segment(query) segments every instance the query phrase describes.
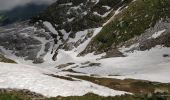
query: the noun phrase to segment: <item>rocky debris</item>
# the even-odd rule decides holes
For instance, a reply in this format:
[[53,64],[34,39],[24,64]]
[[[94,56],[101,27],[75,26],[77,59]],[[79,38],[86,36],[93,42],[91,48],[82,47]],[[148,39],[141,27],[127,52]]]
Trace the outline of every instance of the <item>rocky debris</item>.
[[168,54],[164,54],[163,57],[170,57],[170,55]]
[[90,62],[90,63],[85,64],[79,68],[91,67],[95,67],[93,66],[97,67],[96,66],[99,67],[100,67],[101,63],[94,63]]
[[[68,50],[66,51],[71,50],[78,47],[79,46],[87,40],[93,36],[94,30],[95,29],[88,29],[87,32],[84,33],[78,40],[73,42],[74,41],[69,41],[69,39],[66,41],[63,47],[63,49]],[[77,32],[76,35],[78,35]],[[72,39],[72,38],[71,37],[71,39]],[[73,37],[73,39],[74,39],[74,38]]]
[[76,68],[80,66],[78,65],[76,65],[71,68]]
[[73,79],[74,78],[62,76],[51,74],[47,74],[45,75],[51,76],[57,78],[66,80],[71,81],[77,81]]
[[80,39],[77,41],[76,42],[74,45],[74,47],[78,47],[80,44],[84,43],[87,39],[92,37],[94,32],[94,30],[88,30],[87,33],[84,38]]
[[83,74],[85,73],[75,71],[72,69],[68,69],[66,70],[61,70],[64,71],[74,73],[79,73]]
[[125,57],[125,55],[123,53],[116,49],[112,49],[112,50],[107,51],[105,56],[101,56],[103,57],[101,59],[115,57]]
[[33,62],[35,64],[40,64],[44,62],[44,59],[42,58],[35,58]]
[[61,69],[71,65],[74,65],[76,63],[66,63],[68,64],[63,64],[56,66],[56,68]]
[[89,64],[90,68],[92,66],[100,66],[102,64],[98,63],[91,63]]
[[[167,20],[162,20],[157,23],[154,27],[147,30],[146,32],[139,36],[137,36],[129,40],[124,43],[120,44],[119,47],[123,46],[125,47],[129,47],[135,44],[137,44],[137,45],[133,47],[128,50],[127,51],[127,52],[137,50],[142,50],[140,51],[148,50],[158,45],[161,45],[166,47],[170,47],[170,19],[165,19]],[[155,34],[160,31],[162,30],[166,30],[161,34],[159,35],[161,36],[155,37],[157,38],[151,37]]]
[[57,59],[58,52],[55,52],[55,53],[52,58],[53,61],[56,61]]
[[169,92],[169,90],[165,89],[161,88],[163,89],[157,88],[154,90],[154,93],[157,93],[166,94],[164,93],[168,94]]
[[85,61],[87,62],[81,63],[81,65],[85,65],[90,63],[90,61]]
[[150,39],[143,42],[139,44],[139,50],[143,50],[142,51],[151,49],[151,48],[156,46],[157,45],[161,45],[166,47],[170,47],[170,35],[168,32],[168,34],[161,36],[158,38],[154,39]]

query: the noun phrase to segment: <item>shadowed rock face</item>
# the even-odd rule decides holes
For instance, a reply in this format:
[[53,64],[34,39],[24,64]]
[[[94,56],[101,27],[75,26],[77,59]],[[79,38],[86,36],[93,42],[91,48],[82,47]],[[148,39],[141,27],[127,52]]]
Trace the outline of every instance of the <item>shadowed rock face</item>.
[[[28,23],[26,22],[21,22],[23,23],[18,23],[8,26],[4,27],[0,29],[0,39],[1,51],[2,53],[6,53],[6,51],[10,52],[14,55],[18,57],[22,57],[26,60],[33,60],[35,64],[36,63],[41,63],[43,62],[42,58],[48,51],[51,45],[50,42],[51,42],[50,39],[52,38],[49,34],[45,33],[42,29],[38,29],[33,26],[28,26]],[[39,55],[37,54],[41,51],[42,51]],[[44,50],[41,50],[42,49]]]
[[[68,34],[69,32],[69,38],[75,38],[77,32],[82,31],[89,29],[101,27],[106,21],[112,17],[117,9],[121,7],[123,8],[127,6],[132,0],[124,0],[126,1],[118,0],[75,0],[58,0],[57,2],[48,7],[48,9],[46,10],[38,16],[33,18],[30,22],[33,23],[37,22],[46,21],[50,22],[56,30],[57,32],[62,34],[61,37],[63,36],[61,30],[65,30],[67,32],[63,34]],[[64,41],[63,44],[60,45],[60,48],[65,48],[63,49],[69,50],[75,47],[77,47],[83,42],[79,43],[78,42],[74,43],[67,43],[67,40],[62,40],[60,41]]]
[[[98,0],[58,0],[57,2],[52,5],[46,10],[39,16],[32,19],[32,22],[36,22],[38,20],[48,21],[52,23],[58,31],[59,30],[64,29],[68,32],[69,32],[73,33],[69,36],[74,37],[76,32],[86,30],[84,29],[96,28],[101,26],[109,19],[109,15],[112,11],[112,13],[121,6],[125,5],[132,0],[126,0],[126,2],[122,2],[122,0],[99,0],[99,2],[96,1]],[[108,16],[104,14],[108,13]]]
[[[138,50],[142,51],[149,50],[154,47],[158,45],[161,45],[165,47],[170,47],[170,33],[169,35],[170,31],[170,20],[169,18],[162,20],[161,20],[158,22],[151,28],[147,30],[139,36],[133,38],[125,42],[118,46],[122,46],[122,45],[126,47],[128,47],[134,44],[138,44],[129,50],[130,51]],[[154,34],[158,34],[158,32],[162,32],[161,31],[163,32],[159,35],[161,36],[153,37]]]

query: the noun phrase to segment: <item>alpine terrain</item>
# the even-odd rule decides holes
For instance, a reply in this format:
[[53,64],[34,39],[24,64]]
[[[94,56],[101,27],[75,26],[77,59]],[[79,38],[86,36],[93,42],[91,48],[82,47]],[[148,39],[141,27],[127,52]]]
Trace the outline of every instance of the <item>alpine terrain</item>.
[[[169,100],[170,98],[170,45],[170,0],[58,0],[48,7],[38,7],[34,17],[32,14],[33,5],[29,5],[26,10],[31,11],[23,14],[31,14],[31,18],[21,18],[21,20],[15,20],[0,27],[0,100]],[[5,20],[6,18],[2,11],[0,14],[0,22]],[[18,10],[13,10],[14,14]]]

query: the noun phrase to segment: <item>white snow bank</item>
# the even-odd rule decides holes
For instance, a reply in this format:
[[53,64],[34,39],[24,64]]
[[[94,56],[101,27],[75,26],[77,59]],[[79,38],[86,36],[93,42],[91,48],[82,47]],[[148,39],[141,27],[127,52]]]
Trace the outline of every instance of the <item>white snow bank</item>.
[[105,17],[106,17],[110,14],[112,10],[109,11],[102,15],[97,12],[93,12],[93,14],[104,18]]
[[160,47],[162,46],[158,46],[148,51],[137,51],[133,53],[126,53],[127,57],[121,57],[104,59],[96,61],[97,63],[101,63],[101,66],[99,67],[91,67],[79,68],[81,67],[74,68],[75,71],[82,72],[90,74],[107,75],[119,75],[121,76],[115,78],[131,78],[148,80],[152,81],[163,82],[170,82],[170,78],[167,77],[170,75],[170,57],[163,57],[164,54],[170,55],[170,48]]
[[54,34],[58,35],[58,33],[55,29],[50,22],[45,21],[45,22],[42,23],[49,29],[50,33],[51,32]]
[[118,15],[122,10],[121,11],[122,7],[119,7],[114,13],[114,15],[105,23],[102,25],[104,26],[111,22],[111,20],[112,22],[116,15]]
[[159,31],[154,33],[152,36],[152,38],[156,38],[160,36],[162,36],[160,35],[166,31],[166,29]]
[[110,96],[121,95],[125,93],[125,92],[120,91],[116,91],[102,86],[96,85],[92,83],[84,81],[69,81],[45,75],[46,74],[54,74],[54,73],[46,69],[30,66],[19,64],[10,64],[0,63],[0,88],[12,88],[23,89],[27,89],[34,92],[42,94],[49,97],[61,96],[70,96],[75,95],[80,96],[90,92],[100,95],[105,96]]

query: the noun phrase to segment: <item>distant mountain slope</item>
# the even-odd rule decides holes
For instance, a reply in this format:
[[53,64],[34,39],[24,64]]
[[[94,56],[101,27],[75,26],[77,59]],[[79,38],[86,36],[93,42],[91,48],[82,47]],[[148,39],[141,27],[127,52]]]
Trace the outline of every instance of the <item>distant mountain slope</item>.
[[34,4],[30,3],[32,4],[28,4],[24,6],[19,6],[11,10],[7,11],[1,11],[0,14],[0,25],[5,25],[13,23],[17,21],[20,21],[27,20],[41,12],[46,9],[48,5],[38,5]]

